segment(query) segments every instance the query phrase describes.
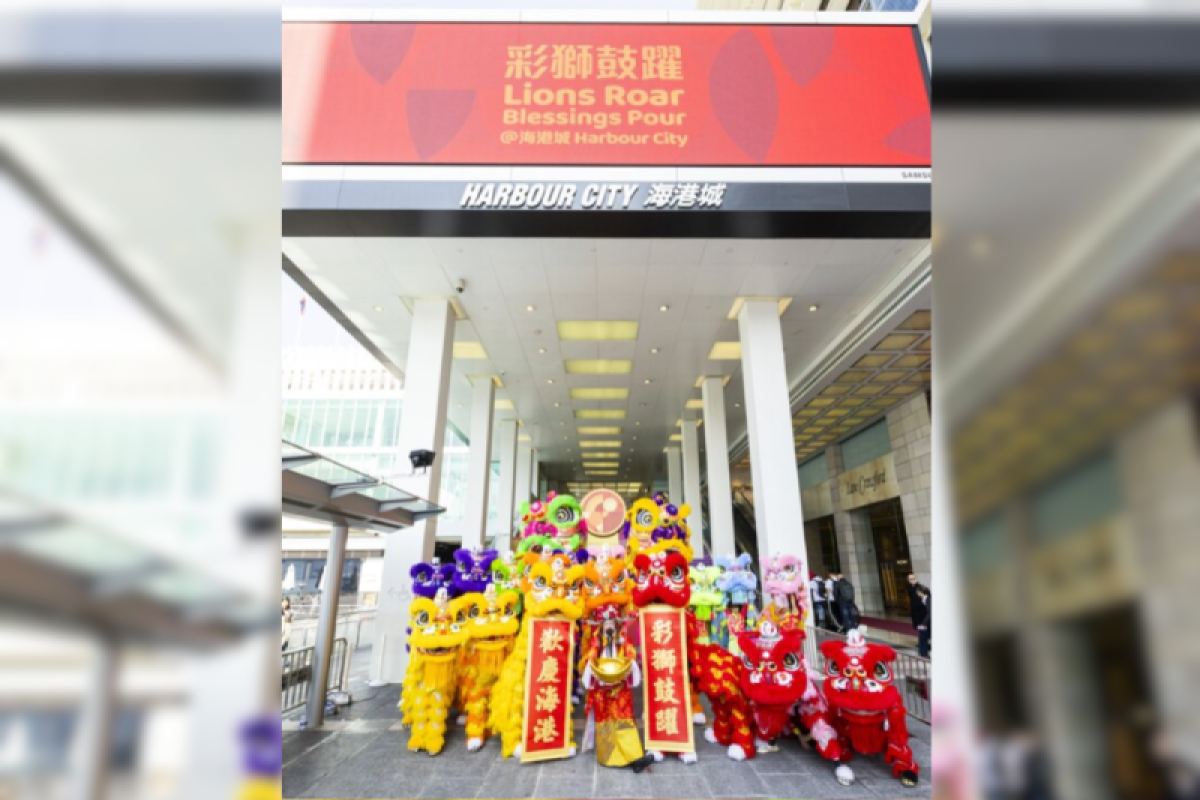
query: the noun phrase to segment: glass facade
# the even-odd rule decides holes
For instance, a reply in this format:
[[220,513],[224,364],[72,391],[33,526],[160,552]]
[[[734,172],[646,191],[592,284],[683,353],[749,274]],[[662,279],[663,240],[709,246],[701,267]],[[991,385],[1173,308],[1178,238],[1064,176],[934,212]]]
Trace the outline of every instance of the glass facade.
[[883,417],[877,422],[848,438],[841,443],[844,470],[850,470],[867,463],[892,451],[891,442],[887,424],[887,418]]
[[811,488],[829,479],[830,475],[827,464],[826,453],[824,450],[801,464],[798,469],[800,486],[802,490]]
[[1033,535],[1035,540],[1043,543],[1060,539],[1089,528],[1119,513],[1122,507],[1121,483],[1114,454],[1110,451],[1104,453],[1061,476],[1034,494],[1031,505]]

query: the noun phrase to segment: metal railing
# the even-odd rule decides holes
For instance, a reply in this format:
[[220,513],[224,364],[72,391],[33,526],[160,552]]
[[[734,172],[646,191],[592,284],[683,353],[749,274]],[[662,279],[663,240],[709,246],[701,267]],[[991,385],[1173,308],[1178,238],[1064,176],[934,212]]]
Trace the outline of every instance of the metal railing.
[[[894,684],[902,696],[908,716],[928,724],[931,720],[930,706],[932,669],[930,660],[906,653],[898,652],[893,668]],[[819,647],[822,642],[830,640],[846,641],[845,635],[810,626],[806,628],[805,653],[810,667],[825,676],[825,659]]]
[[[283,714],[302,707],[307,703],[311,687],[315,648],[310,646],[287,651],[282,654],[282,668],[281,685],[282,691],[281,706]],[[327,691],[347,690],[350,665],[350,652],[346,638],[334,639],[333,647],[331,652],[329,676],[326,685]]]
[[[377,610],[374,606],[362,609],[339,614],[336,623],[336,635],[349,641],[353,650],[372,646],[374,642],[374,626]],[[316,641],[317,621],[316,616],[297,616],[291,626],[288,644],[293,649],[300,649],[311,646]]]

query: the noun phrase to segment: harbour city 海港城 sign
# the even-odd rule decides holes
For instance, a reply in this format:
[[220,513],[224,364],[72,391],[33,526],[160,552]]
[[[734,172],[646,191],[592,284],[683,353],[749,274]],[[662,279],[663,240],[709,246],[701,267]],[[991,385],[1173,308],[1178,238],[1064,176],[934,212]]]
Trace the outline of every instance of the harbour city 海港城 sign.
[[533,183],[529,182],[483,182],[466,184],[458,207],[465,209],[496,210],[500,209],[579,210],[659,210],[720,209],[723,205],[727,186],[723,183],[584,183],[562,182]]

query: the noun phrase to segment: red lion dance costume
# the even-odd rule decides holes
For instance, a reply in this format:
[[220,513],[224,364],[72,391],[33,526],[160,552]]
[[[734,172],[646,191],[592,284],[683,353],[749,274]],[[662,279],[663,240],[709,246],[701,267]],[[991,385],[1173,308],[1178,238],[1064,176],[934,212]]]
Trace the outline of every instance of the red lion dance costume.
[[[908,743],[906,712],[900,693],[893,684],[894,676],[891,665],[896,659],[896,652],[886,645],[866,643],[860,628],[849,631],[847,642],[827,641],[820,645],[826,661],[824,692],[834,730],[823,729],[819,722],[812,729],[822,755],[834,761],[848,761],[854,752],[870,756],[883,750],[885,763],[891,764],[893,774],[907,786],[915,786],[918,778],[918,767]],[[838,780],[847,785],[854,780],[853,772],[843,763],[837,770]]]
[[763,619],[757,632],[744,632],[738,636],[742,659],[740,682],[743,693],[750,703],[754,722],[758,752],[774,752],[776,739],[792,730],[792,715],[798,713],[801,724],[808,731],[823,724],[828,729],[825,704],[815,683],[809,676],[802,651],[804,634],[796,629],[779,630],[770,620]]
[[[632,594],[634,604],[640,609],[657,602],[684,609],[687,629],[687,656],[691,692],[701,691],[709,698],[714,714],[713,726],[705,731],[707,740],[726,746],[729,757],[735,760],[754,758],[754,737],[749,725],[749,710],[738,683],[737,663],[732,655],[717,646],[699,644],[704,635],[703,625],[688,604],[690,599],[689,564],[691,557],[690,545],[680,540],[669,540],[655,545],[634,557],[635,584]],[[684,763],[694,763],[697,755],[693,752],[679,754]],[[662,753],[652,752],[656,760],[662,761]]]

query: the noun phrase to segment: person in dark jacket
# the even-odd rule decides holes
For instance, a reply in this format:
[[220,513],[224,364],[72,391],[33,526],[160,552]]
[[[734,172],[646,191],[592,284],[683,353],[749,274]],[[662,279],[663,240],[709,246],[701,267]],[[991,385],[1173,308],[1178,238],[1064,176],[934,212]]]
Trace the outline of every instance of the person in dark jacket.
[[834,587],[834,599],[839,611],[839,616],[842,622],[842,626],[847,630],[859,626],[859,617],[858,610],[855,604],[855,593],[853,585],[842,573],[838,573]]
[[932,613],[929,590],[922,585],[918,585],[915,592],[921,614],[915,619],[918,638],[918,654],[923,658],[929,658],[931,649],[931,627]]
[[923,586],[919,581],[915,573],[909,573],[907,576],[907,590],[909,598],[910,614],[911,622],[914,629],[916,629],[920,618],[922,614],[917,596],[917,588]]

